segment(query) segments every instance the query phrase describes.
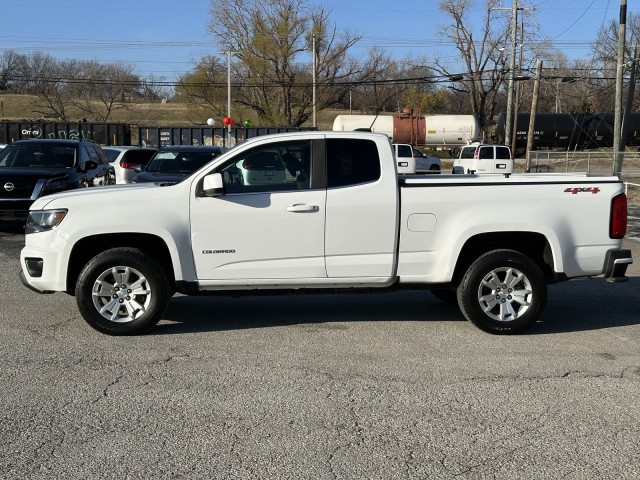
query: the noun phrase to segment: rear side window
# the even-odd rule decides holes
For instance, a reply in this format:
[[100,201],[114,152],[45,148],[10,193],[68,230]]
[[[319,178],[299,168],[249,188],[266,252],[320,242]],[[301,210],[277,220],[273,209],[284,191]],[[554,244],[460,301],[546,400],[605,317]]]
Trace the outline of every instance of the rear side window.
[[118,150],[108,149],[103,149],[103,153],[104,153],[106,157],[108,162],[112,162],[117,159],[120,153]]
[[120,163],[124,163],[138,165],[146,165],[149,160],[155,152],[152,150],[129,150],[124,153]]
[[359,139],[327,139],[327,184],[328,188],[371,182],[378,180],[381,173],[378,149],[374,141]]
[[484,147],[480,147],[479,154],[478,158],[481,159],[493,159],[494,157],[494,147],[492,146],[488,146]]
[[510,151],[508,147],[503,147],[497,146],[496,149],[496,159],[509,159],[511,158]]

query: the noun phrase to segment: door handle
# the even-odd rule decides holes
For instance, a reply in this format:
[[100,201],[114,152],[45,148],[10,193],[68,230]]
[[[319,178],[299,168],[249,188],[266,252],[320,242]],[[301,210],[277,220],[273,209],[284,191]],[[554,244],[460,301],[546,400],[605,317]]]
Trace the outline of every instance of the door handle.
[[315,205],[301,204],[296,204],[287,207],[287,211],[290,212],[298,213],[311,212],[315,212],[319,211],[319,207]]

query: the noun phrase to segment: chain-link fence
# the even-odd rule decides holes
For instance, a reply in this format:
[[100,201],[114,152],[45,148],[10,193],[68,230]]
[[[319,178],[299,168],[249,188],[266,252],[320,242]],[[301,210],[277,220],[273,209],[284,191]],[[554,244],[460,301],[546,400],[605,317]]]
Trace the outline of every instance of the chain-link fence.
[[[589,175],[612,175],[614,171],[614,152],[588,151],[563,152],[543,151],[528,151],[528,159],[529,172],[570,173],[585,172]],[[625,186],[629,200],[634,203],[640,203],[640,152],[624,152],[624,159],[622,164],[621,179],[625,182]]]

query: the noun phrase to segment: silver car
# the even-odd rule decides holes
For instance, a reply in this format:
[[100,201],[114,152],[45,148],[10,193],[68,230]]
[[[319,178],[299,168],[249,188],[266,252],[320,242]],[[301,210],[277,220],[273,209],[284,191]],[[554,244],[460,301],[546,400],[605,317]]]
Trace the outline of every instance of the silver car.
[[146,165],[149,160],[155,153],[157,149],[148,147],[126,146],[104,146],[102,148],[108,160],[114,168],[116,176],[116,184],[122,184],[131,183],[132,178],[138,173],[133,169]]

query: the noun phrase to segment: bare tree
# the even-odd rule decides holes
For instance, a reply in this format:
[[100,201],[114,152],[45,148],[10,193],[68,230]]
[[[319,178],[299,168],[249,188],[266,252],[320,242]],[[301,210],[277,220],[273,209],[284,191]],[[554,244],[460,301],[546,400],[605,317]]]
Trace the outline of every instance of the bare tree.
[[267,2],[256,0],[212,0],[210,29],[222,50],[234,52],[233,75],[235,85],[240,84],[234,94],[234,100],[255,111],[262,121],[277,125],[300,126],[311,117],[313,102],[311,60],[313,56],[312,50],[314,43],[317,61],[316,76],[316,107],[320,109],[336,104],[348,93],[350,84],[347,80],[359,71],[357,62],[347,60],[347,53],[360,37],[345,32],[339,33],[329,22],[329,12],[321,7],[307,5],[304,0],[274,0]]
[[151,73],[150,75],[142,79],[140,85],[140,94],[143,99],[153,101],[160,100],[167,101],[173,99],[175,94],[165,76],[159,76]]
[[454,70],[439,58],[435,59],[434,70],[453,79],[462,73],[464,78],[455,83],[454,88],[469,95],[473,115],[477,118],[481,126],[485,126],[495,113],[497,104],[496,97],[506,77],[504,46],[509,39],[510,27],[503,14],[496,10],[500,5],[500,0],[485,0],[484,5],[484,14],[478,40],[474,36],[474,32],[470,27],[478,21],[471,21],[468,17],[472,14],[473,0],[441,0],[439,8],[451,18],[452,24],[441,28],[441,35],[454,43],[464,65],[464,72]]
[[29,91],[38,98],[34,107],[34,112],[40,114],[43,118],[67,121],[67,108],[69,104],[70,94],[67,79],[77,73],[77,62],[71,61],[60,62],[50,55],[36,52],[29,56],[26,75]]
[[107,122],[115,110],[123,109],[127,107],[130,97],[138,95],[138,90],[141,84],[139,77],[133,73],[135,68],[130,64],[119,62],[104,64],[94,61],[77,62],[75,78],[68,78],[69,101],[83,117],[102,122]]
[[[618,32],[619,26],[616,19],[612,19],[609,23],[600,28],[593,44],[594,58],[597,63],[596,67],[599,71],[599,77],[594,74],[591,83],[596,88],[594,104],[605,107],[605,111],[610,111],[614,109],[613,101],[615,89],[615,80],[617,64]],[[626,30],[627,36],[625,44],[625,58],[627,62],[626,68],[629,69],[635,47],[640,41],[640,14],[635,12],[628,12],[626,19]],[[634,99],[634,107],[637,107],[640,102]],[[640,97],[640,92],[636,89],[636,98]]]
[[176,99],[189,105],[190,119],[193,123],[202,123],[202,119],[211,117],[220,118],[225,117],[227,97],[227,67],[217,57],[209,55],[202,58],[193,71],[186,74],[179,78],[176,87]]
[[21,93],[19,87],[21,85],[20,72],[25,62],[25,56],[17,53],[13,50],[5,50],[0,57],[0,91],[10,91],[13,93]]

